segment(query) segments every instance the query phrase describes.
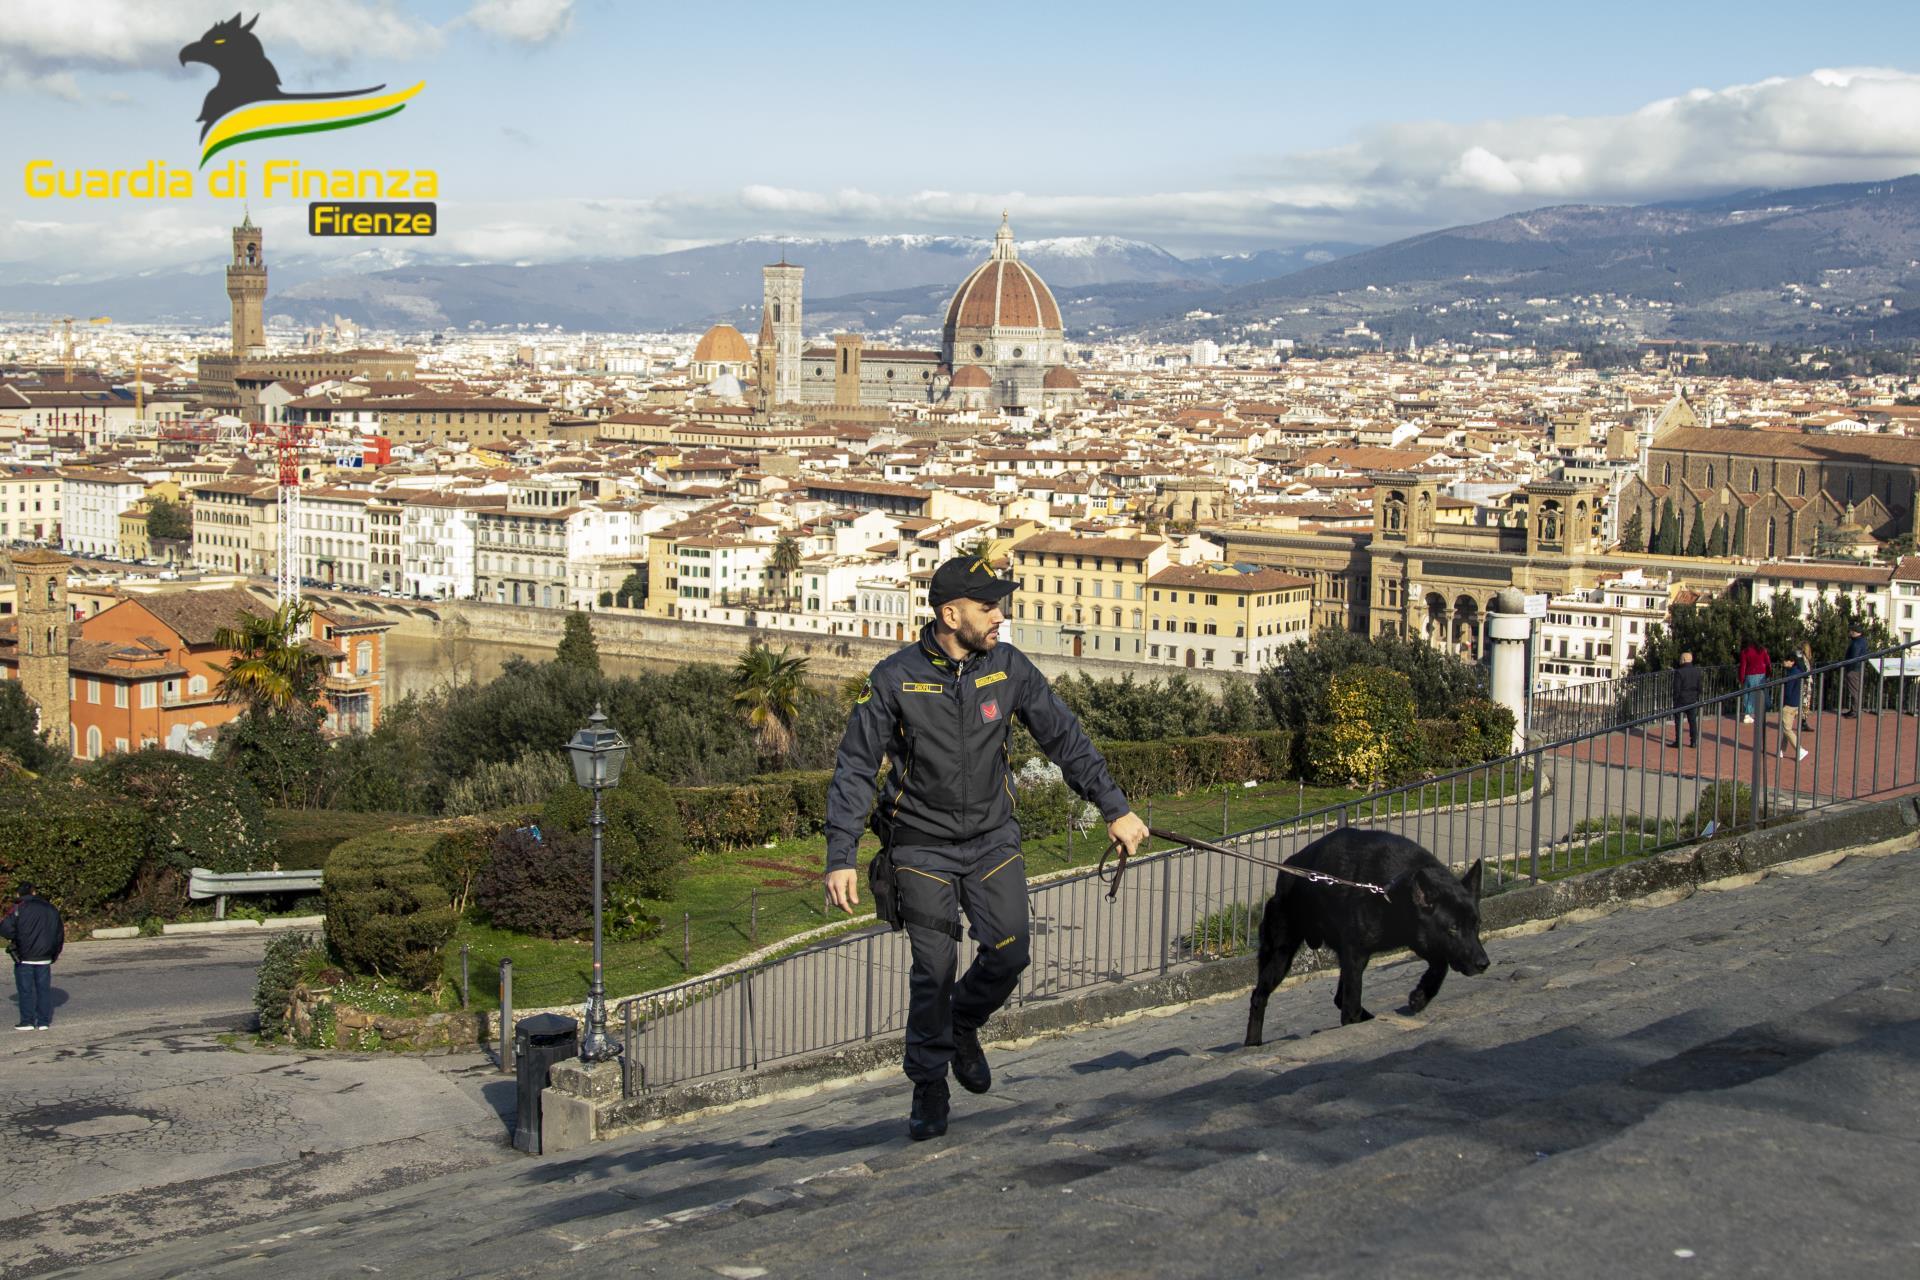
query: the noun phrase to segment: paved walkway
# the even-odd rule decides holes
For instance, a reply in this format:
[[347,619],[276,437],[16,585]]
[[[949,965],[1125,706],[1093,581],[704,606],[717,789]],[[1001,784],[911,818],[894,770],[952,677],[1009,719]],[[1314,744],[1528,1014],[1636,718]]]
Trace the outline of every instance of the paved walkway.
[[803,1278],[859,1275],[1016,1276],[1486,1275],[1883,1276],[1912,1270],[1920,1173],[1920,975],[1913,946],[1920,909],[1920,854],[1907,852],[1754,883],[1488,941],[1495,968],[1477,979],[1454,978],[1420,1017],[1393,1012],[1418,964],[1379,965],[1367,976],[1374,1023],[1336,1028],[1330,973],[1306,977],[1275,994],[1265,1048],[1241,1049],[1242,996],[992,1053],[997,1085],[985,1098],[958,1093],[950,1135],[922,1145],[904,1139],[905,1093],[896,1080],[854,1084],[676,1125],[584,1153],[506,1164],[185,1242],[86,1272],[90,1280],[268,1275],[287,1280],[379,1273],[412,1277],[652,1275]]
[[174,938],[70,943],[56,969],[55,990],[66,997],[48,1034],[0,1032],[0,1270],[10,1278],[124,1255],[133,1250],[513,1157],[501,1113],[512,1108],[513,1084],[478,1053],[438,1058],[239,1050],[227,1043],[250,1022],[253,976],[264,940],[257,938]]
[[1796,793],[1810,803],[1900,794],[1920,787],[1920,717],[1889,711],[1851,717],[1830,711],[1807,713],[1800,743],[1810,752],[1806,761],[1782,758],[1777,718],[1771,715],[1761,724],[1749,724],[1733,716],[1701,716],[1699,744],[1674,747],[1672,720],[1654,722],[1641,730],[1613,732],[1586,739],[1557,753],[1564,757],[1700,779],[1729,778],[1750,784],[1754,776],[1755,730],[1759,730],[1760,775],[1766,786]]

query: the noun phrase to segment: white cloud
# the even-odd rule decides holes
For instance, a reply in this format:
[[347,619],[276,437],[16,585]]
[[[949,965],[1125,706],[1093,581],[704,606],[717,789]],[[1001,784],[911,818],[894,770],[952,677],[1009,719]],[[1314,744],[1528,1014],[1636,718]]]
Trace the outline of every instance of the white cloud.
[[462,20],[497,37],[530,44],[539,44],[552,40],[567,30],[572,20],[573,0],[477,0]]
[[[0,91],[42,92],[64,97],[77,96],[72,71],[177,71],[177,52],[215,22],[230,15],[217,0],[98,0],[40,3],[10,2],[0,26]],[[406,59],[435,53],[443,47],[449,31],[464,23],[506,40],[541,44],[563,34],[571,22],[573,0],[478,0],[465,15],[439,27],[410,15],[394,0],[246,0],[243,16],[259,18],[255,33],[289,85],[299,80],[297,61],[334,65],[369,59]]]
[[[536,261],[655,252],[760,233],[836,236],[913,232],[989,235],[1006,208],[1021,238],[1068,234],[1112,234],[1149,239],[1179,253],[1294,244],[1315,240],[1382,241],[1554,203],[1634,203],[1711,193],[1879,179],[1920,170],[1920,75],[1884,69],[1830,70],[1678,95],[1614,117],[1524,117],[1470,123],[1408,122],[1373,129],[1336,148],[1269,159],[1256,177],[1239,185],[1143,192],[1065,193],[1019,189],[887,191],[852,185],[814,189],[755,184],[719,191],[671,191],[623,200],[488,201],[449,190],[434,250],[474,260]],[[225,212],[196,202],[178,226],[155,227],[153,216],[92,208],[82,234],[55,233],[42,224],[0,225],[0,241],[14,261],[65,262],[78,245],[88,261],[151,267],[205,251],[188,224],[213,228],[216,254]],[[14,69],[10,73],[59,76],[57,69]],[[302,239],[295,218],[287,235]]]
[[[177,70],[177,52],[228,12],[204,0],[93,0],[86,4],[10,4],[6,21],[0,24],[0,57],[15,65],[44,70]],[[294,53],[329,62],[378,56],[405,58],[435,51],[441,44],[440,31],[405,14],[389,0],[250,0],[243,13],[258,16],[256,31],[270,59]]]
[[1653,102],[1627,115],[1588,117],[1545,116],[1465,123],[1412,122],[1373,129],[1345,147],[1284,158],[1271,171],[1284,180],[1333,178],[1352,188],[1361,204],[1395,205],[1439,191],[1441,211],[1471,215],[1520,207],[1529,202],[1636,202],[1750,187],[1781,188],[1888,176],[1920,167],[1920,76],[1890,68],[1826,69],[1714,90],[1701,89]]

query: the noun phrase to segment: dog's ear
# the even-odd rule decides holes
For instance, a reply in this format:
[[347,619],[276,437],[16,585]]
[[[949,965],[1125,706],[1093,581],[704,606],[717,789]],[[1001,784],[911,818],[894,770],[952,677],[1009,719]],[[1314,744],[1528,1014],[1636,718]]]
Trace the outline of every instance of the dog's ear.
[[1476,859],[1462,878],[1463,885],[1473,897],[1477,906],[1481,897],[1482,876],[1483,870],[1483,859]]
[[1412,898],[1416,908],[1422,911],[1431,911],[1433,906],[1433,897],[1427,889],[1418,873],[1412,877],[1410,885]]

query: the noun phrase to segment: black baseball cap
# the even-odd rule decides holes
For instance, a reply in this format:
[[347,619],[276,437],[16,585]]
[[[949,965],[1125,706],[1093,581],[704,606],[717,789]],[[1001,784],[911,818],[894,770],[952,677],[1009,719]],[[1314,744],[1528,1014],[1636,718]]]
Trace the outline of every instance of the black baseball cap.
[[941,565],[932,576],[929,594],[929,605],[935,609],[948,602],[964,598],[987,604],[998,602],[1018,588],[1018,581],[998,576],[985,556],[963,556],[951,558]]

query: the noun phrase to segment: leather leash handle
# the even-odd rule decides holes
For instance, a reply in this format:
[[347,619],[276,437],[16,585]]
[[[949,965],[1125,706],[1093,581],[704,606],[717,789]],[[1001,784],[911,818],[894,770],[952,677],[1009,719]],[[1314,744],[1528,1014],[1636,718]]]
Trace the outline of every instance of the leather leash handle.
[[[1129,856],[1125,843],[1116,838],[1109,845],[1103,854],[1097,870],[1098,877],[1109,885],[1106,900],[1111,903],[1115,900],[1125,872]],[[1118,856],[1110,873],[1107,869],[1108,859],[1114,856],[1117,849]]]

